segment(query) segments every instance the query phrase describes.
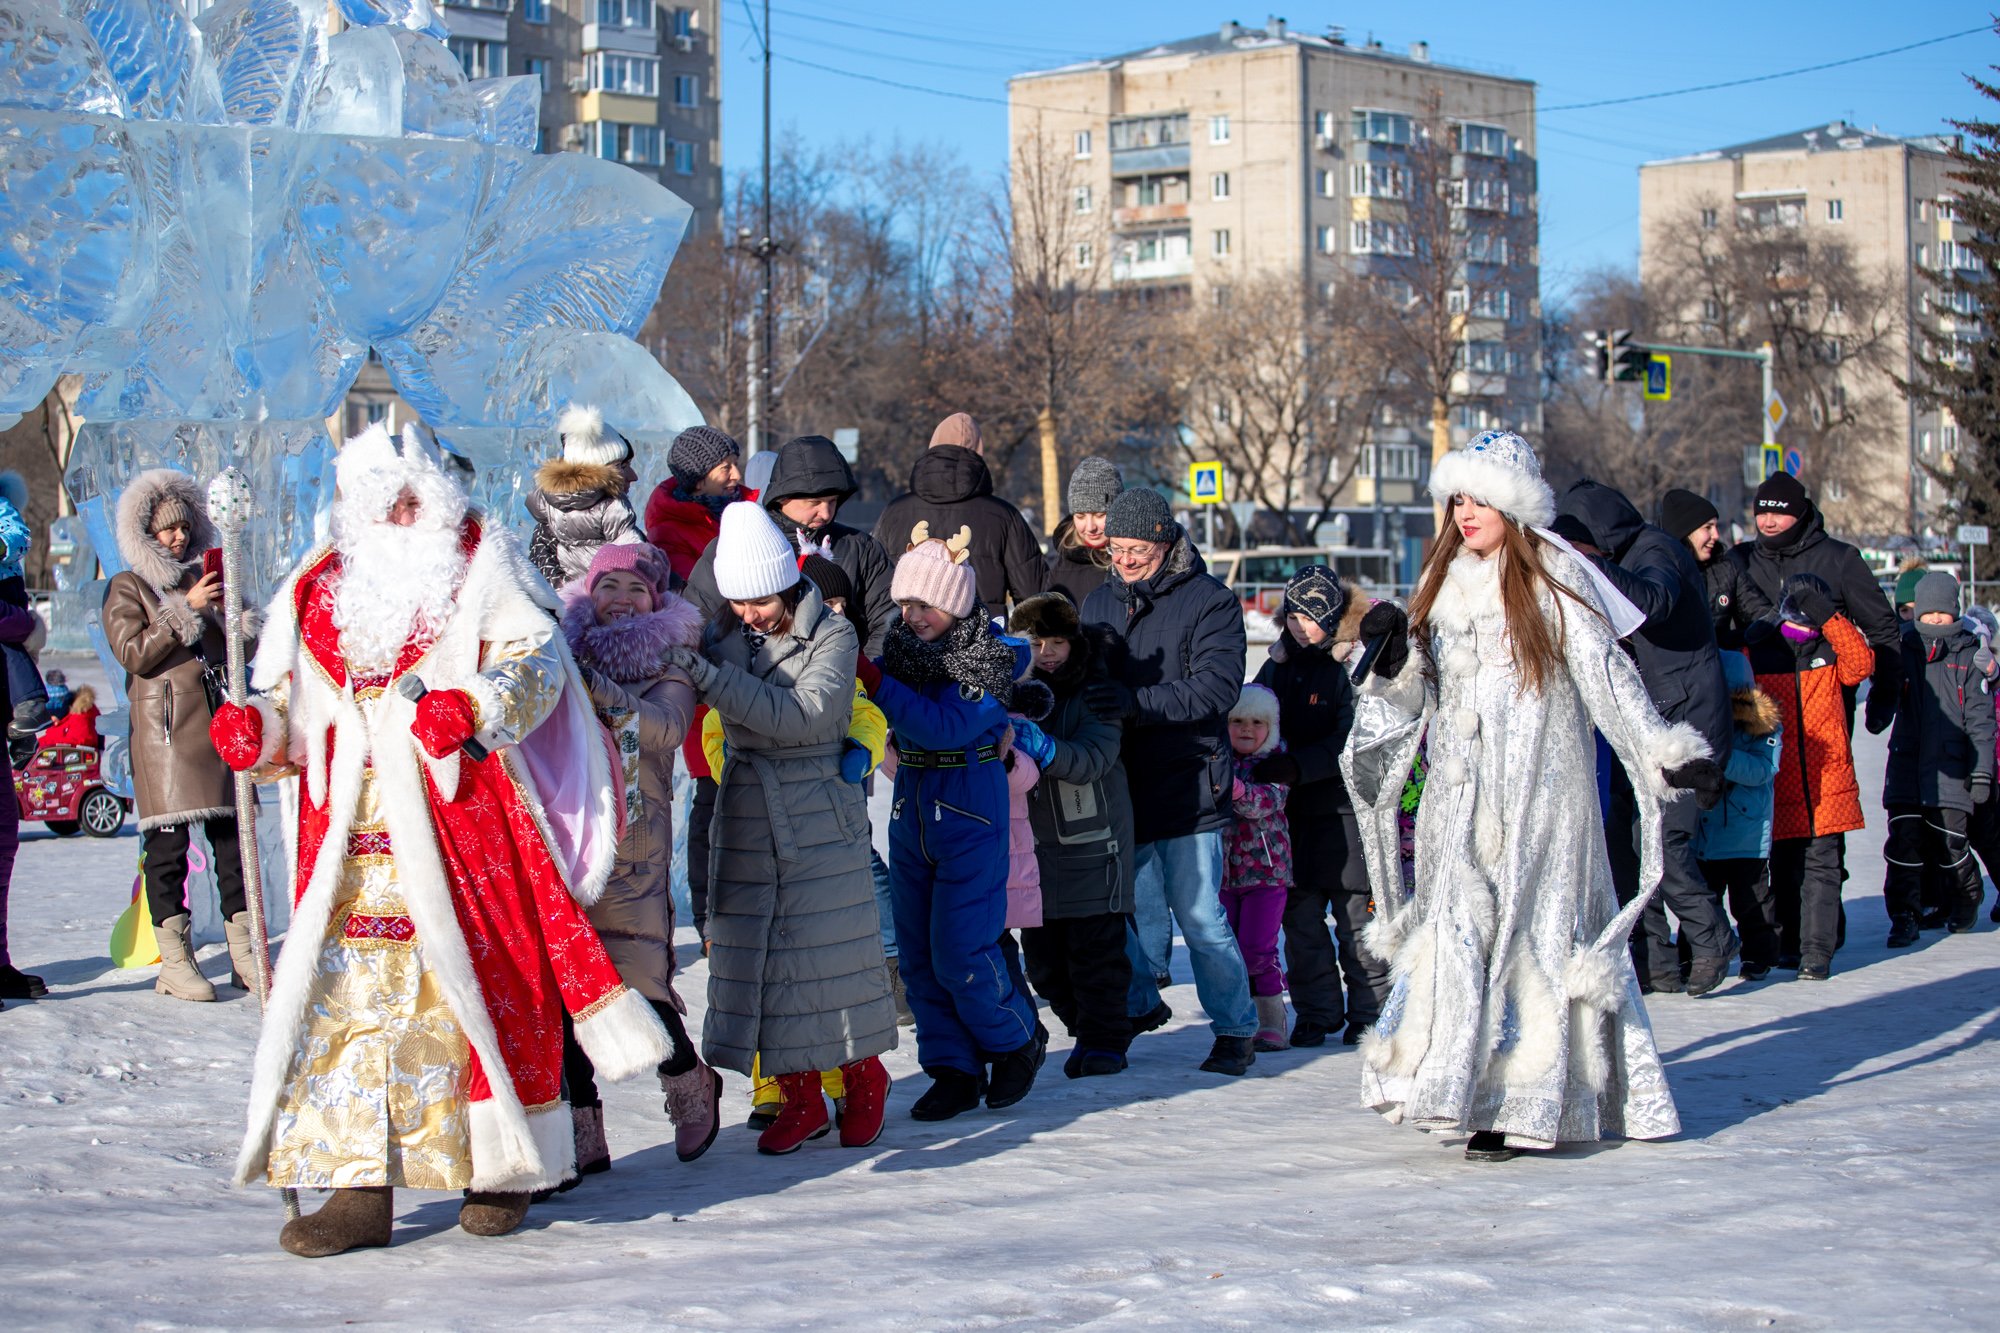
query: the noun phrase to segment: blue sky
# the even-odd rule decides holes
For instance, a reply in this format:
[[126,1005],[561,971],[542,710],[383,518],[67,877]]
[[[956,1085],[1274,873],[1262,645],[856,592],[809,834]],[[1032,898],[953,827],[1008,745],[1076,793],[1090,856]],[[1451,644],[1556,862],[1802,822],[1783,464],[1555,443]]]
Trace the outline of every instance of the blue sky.
[[[775,123],[821,145],[865,137],[949,144],[978,172],[999,172],[1006,160],[1004,105],[896,89],[854,75],[1003,100],[1009,74],[1205,32],[1228,19],[1260,25],[1268,12],[1235,3],[1016,0],[1004,6],[889,0],[773,0]],[[1334,5],[1279,2],[1274,7],[1297,29],[1316,31],[1338,23],[1356,43],[1372,35],[1394,50],[1425,39],[1435,60],[1533,80],[1542,109],[1763,75],[1891,48],[1987,24],[1990,8],[1979,3],[1769,3],[1765,0],[1636,4],[1463,3]],[[1840,118],[1895,134],[1939,133],[1946,117],[1971,118],[1997,110],[1964,84],[1961,73],[2000,63],[2000,39],[1984,33],[1822,72],[1616,107],[1541,113],[1544,289],[1552,297],[1588,267],[1637,263],[1637,166],[1648,160],[1754,139]],[[732,171],[757,163],[761,128],[759,65],[744,0],[723,0],[724,165]]]

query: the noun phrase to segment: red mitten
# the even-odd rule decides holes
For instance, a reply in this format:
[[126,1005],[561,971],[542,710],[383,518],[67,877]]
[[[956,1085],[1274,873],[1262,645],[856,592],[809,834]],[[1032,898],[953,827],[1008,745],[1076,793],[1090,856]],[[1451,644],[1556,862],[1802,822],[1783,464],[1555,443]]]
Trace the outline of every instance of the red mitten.
[[430,757],[443,759],[475,736],[477,729],[475,709],[470,695],[465,690],[429,690],[418,703],[412,731]]
[[857,677],[867,695],[873,699],[879,688],[882,678],[882,671],[878,664],[861,654],[857,659]]
[[212,743],[218,755],[228,767],[237,772],[247,771],[256,766],[263,747],[263,717],[256,709],[225,702],[214,712],[209,729]]

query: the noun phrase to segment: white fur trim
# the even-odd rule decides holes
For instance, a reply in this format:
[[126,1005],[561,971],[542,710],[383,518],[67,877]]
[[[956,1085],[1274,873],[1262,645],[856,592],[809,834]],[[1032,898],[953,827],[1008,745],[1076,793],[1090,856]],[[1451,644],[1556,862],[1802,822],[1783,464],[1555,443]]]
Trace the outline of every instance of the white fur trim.
[[1466,766],[1463,759],[1457,754],[1445,754],[1438,758],[1431,771],[1431,775],[1447,786],[1456,786],[1464,784],[1468,779]]
[[1383,911],[1379,908],[1362,932],[1361,943],[1364,950],[1374,958],[1386,962],[1393,960],[1405,940],[1406,912]]
[[1446,655],[1445,666],[1447,673],[1456,677],[1468,677],[1476,674],[1479,664],[1477,654],[1468,644],[1460,642]]
[[1504,989],[1517,1024],[1513,1045],[1505,1051],[1492,1054],[1487,1067],[1487,1078],[1503,1087],[1529,1088],[1540,1084],[1557,1063],[1561,1038],[1560,1002],[1528,950],[1521,951],[1508,971]]
[[1460,706],[1453,711],[1453,722],[1455,730],[1461,738],[1469,740],[1478,734],[1480,723],[1479,715],[1472,707]]
[[1563,985],[1571,1002],[1607,1014],[1616,1009],[1623,989],[1619,966],[1605,950],[1587,945],[1577,945],[1564,970]]
[[1713,757],[1710,747],[1698,730],[1686,723],[1672,723],[1642,741],[1647,783],[1658,800],[1669,801],[1688,795],[1686,790],[1669,786],[1664,779],[1664,772],[1698,759]]
[[1404,1008],[1393,1032],[1384,1035],[1379,1027],[1371,1029],[1361,1042],[1364,1064],[1388,1078],[1408,1078],[1414,1074],[1428,1050],[1432,1015],[1436,941],[1436,930],[1426,929],[1414,936],[1399,951],[1391,970],[1395,985],[1403,987]]
[[1474,824],[1475,849],[1482,866],[1489,868],[1497,867],[1503,857],[1505,846],[1504,832],[1501,820],[1491,801],[1475,797]]
[[577,1040],[599,1074],[615,1082],[643,1073],[653,1071],[673,1053],[663,1023],[643,996],[628,988],[589,1017],[573,1025]]
[[1610,1025],[1605,1014],[1586,1005],[1573,1002],[1570,1009],[1569,1047],[1569,1072],[1571,1082],[1595,1092],[1602,1092],[1609,1080],[1609,1061],[1606,1054]]
[[526,1113],[525,1123],[517,1123],[498,1113],[491,1101],[481,1100],[470,1104],[470,1141],[473,1163],[472,1190],[499,1192],[528,1192],[557,1186],[576,1175],[572,1109],[564,1102]]
[[1464,450],[1454,450],[1433,465],[1429,485],[1430,496],[1440,505],[1448,505],[1452,495],[1465,495],[1500,511],[1519,526],[1547,526],[1555,517],[1556,507],[1552,491],[1545,480],[1522,469],[1510,467],[1493,458],[1479,456]]
[[271,763],[286,749],[288,738],[284,721],[272,700],[262,695],[250,697],[247,702],[260,718],[261,727],[260,746],[257,763],[260,768]]

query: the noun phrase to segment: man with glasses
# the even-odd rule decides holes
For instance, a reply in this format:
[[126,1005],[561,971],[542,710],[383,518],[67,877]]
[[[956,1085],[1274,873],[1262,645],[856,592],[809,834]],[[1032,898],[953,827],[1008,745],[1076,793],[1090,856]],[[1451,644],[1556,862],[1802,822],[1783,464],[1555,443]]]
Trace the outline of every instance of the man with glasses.
[[1111,678],[1086,687],[1086,699],[1098,713],[1124,721],[1123,753],[1135,815],[1137,929],[1131,944],[1133,979],[1128,1011],[1141,1031],[1166,1019],[1153,977],[1165,970],[1172,918],[1177,919],[1192,962],[1195,984],[1216,1038],[1203,1070],[1232,1075],[1245,1073],[1255,1058],[1252,1044],[1258,1026],[1247,971],[1221,904],[1225,828],[1230,821],[1232,777],[1225,723],[1245,680],[1246,638],[1240,604],[1225,585],[1205,573],[1198,554],[1159,493],[1143,488],[1125,491],[1114,499],[1105,519],[1113,578],[1086,597],[1082,622],[1107,626],[1123,638],[1109,665]]

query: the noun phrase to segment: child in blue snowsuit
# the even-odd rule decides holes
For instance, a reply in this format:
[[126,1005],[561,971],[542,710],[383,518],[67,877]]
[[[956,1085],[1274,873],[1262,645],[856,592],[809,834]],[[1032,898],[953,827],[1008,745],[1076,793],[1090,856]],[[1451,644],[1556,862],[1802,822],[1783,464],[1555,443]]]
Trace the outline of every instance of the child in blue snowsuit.
[[1002,954],[1009,855],[1008,787],[1004,761],[1010,707],[1030,717],[1046,716],[1052,697],[1038,681],[1015,682],[1016,650],[995,635],[976,599],[976,574],[966,560],[971,532],[965,528],[947,544],[919,523],[894,571],[891,591],[903,614],[887,633],[880,670],[864,663],[862,681],[890,721],[896,748],[889,863],[895,931],[908,1003],[915,1016],[919,1062],[934,1084],[911,1109],[917,1120],[945,1120],[977,1106],[982,1096],[997,1110],[1027,1095],[1044,1055],[1047,1036],[1030,997]]
[[[17,472],[0,473],[0,601],[21,609],[29,608],[23,564],[33,538],[24,516],[28,500],[25,482]],[[48,693],[36,662],[22,644],[0,644],[0,660],[4,660],[6,685],[12,710],[9,720],[9,735],[19,739],[35,735],[49,721]]]

